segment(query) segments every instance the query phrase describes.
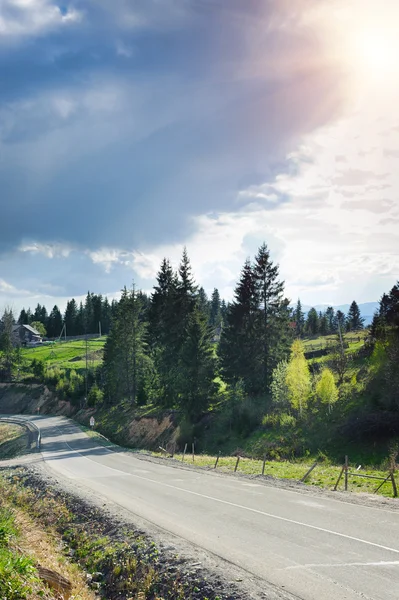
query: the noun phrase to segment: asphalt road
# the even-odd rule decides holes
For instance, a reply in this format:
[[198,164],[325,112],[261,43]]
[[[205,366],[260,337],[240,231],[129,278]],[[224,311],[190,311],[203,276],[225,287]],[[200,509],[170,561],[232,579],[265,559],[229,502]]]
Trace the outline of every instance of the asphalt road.
[[100,447],[71,422],[61,417],[32,417],[32,421],[40,428],[42,439],[42,456],[58,477],[77,480],[95,494],[100,494],[147,521],[227,560],[254,575],[305,600],[357,600],[362,599],[385,600],[399,600],[399,512],[346,503],[341,501],[268,486],[251,480],[173,467]]

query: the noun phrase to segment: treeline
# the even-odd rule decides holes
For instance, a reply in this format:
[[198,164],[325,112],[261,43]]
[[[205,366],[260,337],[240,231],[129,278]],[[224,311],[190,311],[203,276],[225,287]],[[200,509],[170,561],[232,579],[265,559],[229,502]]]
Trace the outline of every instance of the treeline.
[[79,303],[73,298],[67,302],[66,308],[63,315],[56,304],[49,313],[44,305],[38,304],[34,310],[22,308],[18,320],[18,324],[26,324],[34,326],[44,335],[50,338],[54,338],[59,337],[65,325],[67,336],[76,336],[83,335],[87,333],[96,333],[100,331],[105,334],[109,333],[112,318],[117,306],[117,300],[109,301],[107,297],[88,292],[84,302]]
[[399,410],[399,280],[389,292],[383,295],[380,301],[378,312],[374,316],[370,330],[374,347],[371,363],[372,378],[369,383],[369,393],[374,404],[379,408],[395,412]]
[[296,333],[298,337],[321,335],[330,335],[340,332],[358,331],[364,328],[364,320],[361,316],[360,310],[358,305],[355,300],[351,303],[347,316],[340,310],[335,311],[333,307],[329,307],[324,311],[318,311],[313,307],[308,311],[307,315],[303,312],[300,300],[298,300],[294,313],[295,327]]
[[[268,393],[273,369],[287,354],[294,334],[289,300],[284,297],[284,284],[279,280],[278,267],[271,261],[268,248],[264,243],[259,250],[253,263],[245,261],[233,300],[227,307],[215,289],[209,302],[203,288],[198,288],[194,280],[188,255],[185,249],[178,270],[174,271],[169,261],[164,258],[157,276],[157,283],[148,303],[140,292],[124,289],[107,340],[104,353],[103,382],[106,402],[114,403],[125,397],[138,404],[152,402],[168,408],[179,408],[192,419],[198,418],[219,395],[221,380],[229,385],[228,392],[234,394],[235,386],[241,386],[248,395]],[[219,343],[219,330],[223,322]]]
[[[78,336],[88,334],[100,333],[105,335],[109,333],[112,320],[117,311],[118,301],[114,299],[110,302],[106,296],[88,292],[84,302],[79,303],[73,298],[67,302],[66,308],[63,315],[56,304],[49,313],[45,305],[38,304],[34,310],[22,308],[17,321],[18,324],[27,324],[35,327],[41,334],[50,338],[55,338],[60,336],[62,332],[68,336]],[[198,294],[199,302],[210,325],[220,329],[227,307],[226,302],[221,298],[218,290],[214,289],[211,299],[208,299],[204,289],[199,287]],[[148,308],[150,304],[150,298],[140,290],[138,295],[144,307]]]

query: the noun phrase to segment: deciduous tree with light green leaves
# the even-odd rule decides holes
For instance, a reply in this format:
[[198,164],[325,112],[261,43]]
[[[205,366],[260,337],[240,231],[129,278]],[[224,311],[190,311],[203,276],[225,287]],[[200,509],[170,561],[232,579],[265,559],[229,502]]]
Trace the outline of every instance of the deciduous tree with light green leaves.
[[41,336],[46,336],[46,329],[42,322],[38,321],[34,321],[31,323],[31,327],[35,329]]
[[328,405],[329,412],[331,412],[333,406],[338,399],[339,394],[338,389],[336,385],[334,375],[330,369],[324,368],[322,371],[320,376],[317,381],[315,390],[318,400],[324,404]]
[[271,385],[271,391],[273,402],[277,408],[282,409],[290,407],[290,391],[287,384],[287,377],[288,361],[282,360],[273,371]]
[[308,405],[311,389],[311,377],[308,365],[304,353],[304,344],[299,340],[295,340],[291,347],[291,356],[287,367],[286,382],[289,392],[289,397],[291,405],[294,409],[298,410],[299,414],[302,416]]

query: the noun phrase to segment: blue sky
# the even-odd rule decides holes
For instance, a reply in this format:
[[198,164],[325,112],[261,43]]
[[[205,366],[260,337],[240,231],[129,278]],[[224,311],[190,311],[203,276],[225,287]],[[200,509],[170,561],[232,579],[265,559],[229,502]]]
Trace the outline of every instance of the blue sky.
[[51,0],[0,0],[0,304],[18,308],[42,302],[63,306],[67,297],[84,295],[89,290],[113,295],[132,281],[149,291],[163,255],[177,264],[183,245],[187,245],[197,279],[210,292],[215,285],[229,299],[243,262],[265,239],[279,264],[289,297],[311,304],[375,300],[399,278],[399,118],[398,113],[399,9],[395,0],[171,0],[92,0],[57,3]]

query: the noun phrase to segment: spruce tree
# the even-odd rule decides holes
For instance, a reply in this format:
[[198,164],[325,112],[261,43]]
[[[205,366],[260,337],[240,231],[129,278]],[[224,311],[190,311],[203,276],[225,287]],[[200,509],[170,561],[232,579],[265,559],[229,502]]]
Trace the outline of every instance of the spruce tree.
[[106,397],[110,403],[114,399],[126,398],[135,406],[139,390],[142,386],[142,382],[146,361],[145,353],[146,347],[146,324],[140,318],[142,309],[141,300],[138,294],[134,289],[130,291],[124,288],[118,305],[118,309],[104,348],[104,369],[106,384]]
[[76,301],[73,297],[71,300],[67,302],[66,308],[64,314],[64,323],[66,328],[66,332],[68,336],[73,336],[78,335],[77,324],[78,309]]
[[302,307],[300,299],[298,299],[296,307],[294,314],[295,326],[295,330],[297,337],[301,338],[303,336],[305,324],[305,316],[303,310],[302,312]]
[[327,323],[327,330],[328,334],[334,333],[336,331],[335,312],[333,307],[328,307],[325,312]]
[[315,308],[311,308],[308,313],[306,323],[306,330],[308,334],[312,336],[317,334],[319,331],[319,317],[317,312]]
[[54,338],[59,337],[62,331],[63,325],[63,321],[61,313],[57,305],[55,305],[49,315],[47,325],[47,334],[49,338]]
[[177,276],[168,260],[164,258],[156,278],[157,283],[151,296],[149,311],[149,339],[153,358],[159,378],[160,386],[160,401],[165,406],[172,407],[176,399],[176,389],[177,367],[179,348],[177,329],[179,316],[177,309]]
[[258,301],[258,295],[255,277],[249,259],[247,259],[242,270],[240,280],[235,289],[233,302],[228,307],[221,337],[219,349],[223,378],[227,382],[235,386],[242,379],[247,393],[258,393],[258,383],[255,376],[256,370],[255,364],[258,358],[257,338],[256,334]]
[[11,308],[6,308],[0,322],[0,349],[1,353],[0,360],[0,373],[4,381],[10,381],[16,361],[17,353],[13,346],[20,343],[19,338],[13,336],[14,318]]
[[364,325],[364,320],[361,316],[360,310],[356,301],[353,301],[349,309],[347,318],[347,322],[350,330],[355,331],[363,329]]
[[181,349],[178,372],[179,380],[178,384],[179,392],[179,404],[184,413],[194,422],[207,408],[217,390],[217,386],[214,381],[216,372],[216,362],[212,342],[212,331],[202,310],[197,305],[188,317],[186,335]]
[[28,315],[24,308],[23,308],[20,313],[18,320],[18,324],[22,325],[25,324],[29,324]]
[[218,289],[214,288],[211,299],[210,306],[210,314],[209,323],[213,328],[217,328],[221,326],[222,315],[221,314],[221,304],[220,295]]
[[289,328],[290,312],[288,306],[288,302],[283,299],[284,283],[279,280],[279,266],[272,263],[267,245],[263,243],[255,257],[254,272],[256,290],[257,312],[257,321],[256,334],[259,352],[255,366],[258,367],[259,391],[264,393],[268,391],[271,379],[271,371],[275,368],[289,348],[286,344]]

